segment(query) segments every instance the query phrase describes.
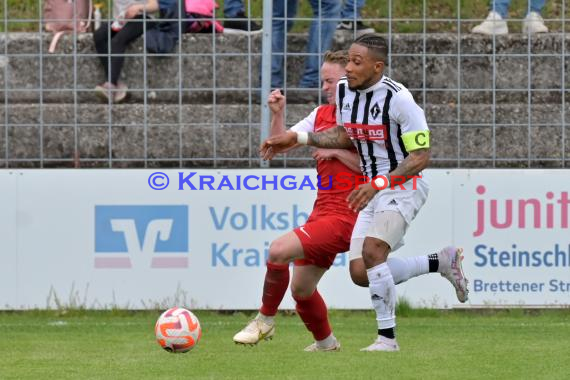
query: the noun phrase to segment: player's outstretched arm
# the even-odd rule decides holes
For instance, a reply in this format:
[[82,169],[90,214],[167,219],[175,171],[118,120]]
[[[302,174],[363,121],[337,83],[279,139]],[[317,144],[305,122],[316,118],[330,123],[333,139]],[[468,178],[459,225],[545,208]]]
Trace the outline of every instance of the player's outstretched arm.
[[321,148],[348,148],[352,147],[352,143],[349,138],[343,126],[337,126],[337,128],[332,128],[326,131],[317,133],[307,132],[296,132],[290,131],[270,138],[263,142],[260,149],[260,154],[264,160],[270,160],[278,153],[283,153],[295,147],[298,143],[302,145],[309,145]]
[[[350,148],[353,146],[351,141],[347,134],[345,129],[341,126],[337,126],[336,128],[332,128],[327,130],[323,132],[313,133],[308,133],[307,145],[309,145],[321,148]],[[303,143],[301,137],[299,143]]]
[[297,133],[290,131],[272,137],[268,139],[263,142],[260,148],[260,153],[261,157],[265,160],[271,160],[276,154],[285,152],[293,148],[297,145]]

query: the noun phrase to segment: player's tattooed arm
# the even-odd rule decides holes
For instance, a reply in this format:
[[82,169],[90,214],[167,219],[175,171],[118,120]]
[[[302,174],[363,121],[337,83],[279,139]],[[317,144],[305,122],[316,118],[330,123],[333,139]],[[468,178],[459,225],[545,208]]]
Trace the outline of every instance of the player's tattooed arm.
[[332,128],[328,130],[323,132],[313,133],[308,133],[308,145],[309,145],[321,148],[352,148],[352,143],[345,130],[343,126],[337,126],[336,128]]
[[[408,180],[413,178],[415,189],[415,179],[421,171],[427,167],[430,157],[430,152],[429,148],[422,148],[410,152],[408,156],[388,175],[388,182],[385,186],[394,189],[397,188],[404,190],[403,184]],[[347,200],[351,209],[356,212],[362,210],[379,190],[370,183],[366,183],[355,190],[351,192]],[[382,183],[376,186],[384,186],[384,181]]]
[[423,170],[428,166],[430,159],[430,148],[422,148],[424,149],[419,149],[409,152],[409,154],[393,171],[389,173],[390,176],[403,177],[407,178],[412,176],[416,176]]

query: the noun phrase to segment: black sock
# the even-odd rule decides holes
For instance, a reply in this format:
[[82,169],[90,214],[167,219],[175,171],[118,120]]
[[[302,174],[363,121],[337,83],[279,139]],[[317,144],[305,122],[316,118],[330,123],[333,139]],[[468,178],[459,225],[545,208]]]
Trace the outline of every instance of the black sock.
[[378,329],[378,335],[391,339],[395,339],[395,335],[394,328],[389,328],[387,329]]
[[439,267],[439,262],[438,255],[439,254],[436,253],[428,255],[429,271],[430,272],[437,272]]

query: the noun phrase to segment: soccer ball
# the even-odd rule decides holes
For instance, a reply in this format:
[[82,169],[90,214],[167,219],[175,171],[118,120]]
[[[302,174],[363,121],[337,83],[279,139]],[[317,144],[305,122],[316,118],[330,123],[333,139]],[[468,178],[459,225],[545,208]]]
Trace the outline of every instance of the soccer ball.
[[198,318],[191,312],[183,308],[175,307],[167,310],[158,318],[155,327],[155,332],[156,338],[161,347],[172,353],[181,353],[189,351],[197,344],[201,336],[201,328]]

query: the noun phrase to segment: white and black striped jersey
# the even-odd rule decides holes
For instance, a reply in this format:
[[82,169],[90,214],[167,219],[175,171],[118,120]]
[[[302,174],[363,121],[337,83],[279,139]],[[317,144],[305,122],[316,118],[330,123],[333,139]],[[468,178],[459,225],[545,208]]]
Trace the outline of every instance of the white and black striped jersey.
[[379,175],[385,175],[396,168],[401,161],[408,155],[401,136],[407,132],[428,130],[427,124],[423,110],[417,105],[408,89],[384,75],[379,82],[367,89],[353,91],[349,89],[346,77],[342,78],[337,85],[336,99],[337,107],[337,123],[344,127],[357,149],[360,157],[362,174],[372,178]]

